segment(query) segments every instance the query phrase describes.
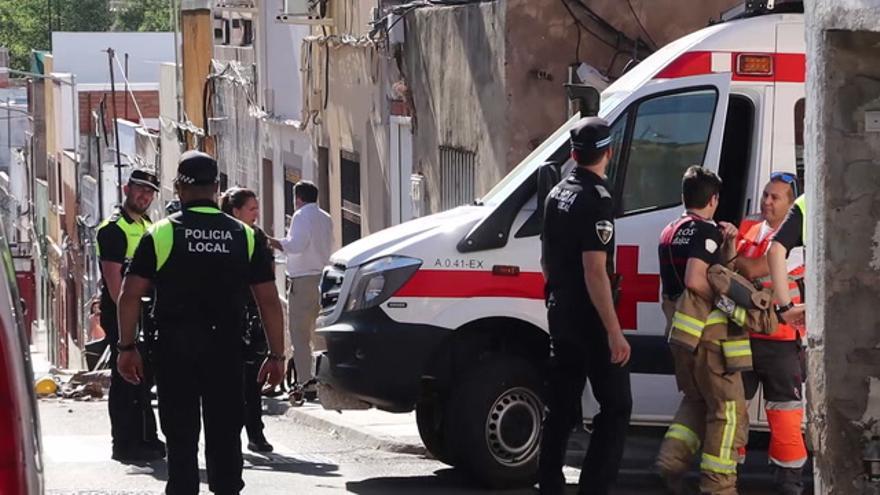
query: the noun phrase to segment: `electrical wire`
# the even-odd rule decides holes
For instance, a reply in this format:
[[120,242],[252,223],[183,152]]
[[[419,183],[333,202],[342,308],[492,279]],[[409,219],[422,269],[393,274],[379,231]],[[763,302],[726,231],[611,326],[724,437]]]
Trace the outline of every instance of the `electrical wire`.
[[633,17],[637,23],[640,29],[653,46],[655,50],[658,48],[658,45],[646,28],[638,15],[635,10],[631,0],[626,0]]
[[618,47],[604,39],[605,38],[598,34],[593,31],[584,23],[576,15],[569,4],[567,0],[560,0],[563,5],[568,12],[570,16],[580,27],[582,29],[591,35],[600,42],[606,45],[611,48],[617,49]]
[[[128,79],[124,69],[114,51],[113,53],[113,57],[119,69],[126,86],[127,92],[134,104],[135,108],[140,120],[141,125],[143,127],[144,117],[131,87],[131,83]],[[159,152],[157,145],[153,141],[151,134],[147,133],[150,138],[148,141],[155,155],[158,156]]]

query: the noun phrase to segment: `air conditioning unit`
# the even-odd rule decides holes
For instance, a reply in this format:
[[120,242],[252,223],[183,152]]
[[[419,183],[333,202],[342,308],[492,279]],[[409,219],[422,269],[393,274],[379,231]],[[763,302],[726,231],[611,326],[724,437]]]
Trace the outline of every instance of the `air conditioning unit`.
[[327,4],[329,0],[282,0],[282,12],[276,16],[276,21],[293,24],[328,25],[332,24],[332,19],[327,17]]

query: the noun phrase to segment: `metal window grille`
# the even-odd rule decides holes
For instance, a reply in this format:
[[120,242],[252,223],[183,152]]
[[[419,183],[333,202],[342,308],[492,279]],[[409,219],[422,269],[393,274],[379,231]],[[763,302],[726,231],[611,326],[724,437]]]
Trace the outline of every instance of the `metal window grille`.
[[476,153],[456,148],[440,146],[441,201],[441,210],[447,210],[465,204],[470,204],[475,198],[475,183]]

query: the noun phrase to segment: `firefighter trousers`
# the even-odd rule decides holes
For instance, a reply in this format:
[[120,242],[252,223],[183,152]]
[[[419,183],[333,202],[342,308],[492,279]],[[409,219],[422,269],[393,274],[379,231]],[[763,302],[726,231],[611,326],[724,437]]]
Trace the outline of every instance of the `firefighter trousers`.
[[677,386],[684,396],[675,417],[666,434],[658,454],[657,466],[666,477],[680,477],[688,470],[694,457],[702,450],[700,466],[701,471],[700,490],[704,494],[723,495],[736,494],[736,472],[740,449],[746,445],[748,426],[741,372],[728,373],[725,368],[724,358],[720,345],[702,341],[694,352],[677,345],[670,345],[675,366]]
[[750,400],[755,396],[759,383],[763,388],[763,396],[765,400],[765,407],[771,434],[769,453],[770,462],[779,467],[800,471],[807,459],[807,452],[802,432],[803,413],[802,386],[804,379],[803,352],[799,340],[783,341],[752,338],[751,343],[755,370],[743,374],[746,398]]

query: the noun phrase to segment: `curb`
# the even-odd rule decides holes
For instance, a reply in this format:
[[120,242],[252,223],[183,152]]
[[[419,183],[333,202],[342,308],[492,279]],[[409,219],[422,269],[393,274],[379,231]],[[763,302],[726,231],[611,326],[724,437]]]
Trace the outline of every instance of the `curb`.
[[344,439],[363,443],[375,449],[390,452],[431,457],[424,445],[410,442],[401,441],[391,437],[371,433],[354,426],[342,424],[310,414],[307,410],[295,407],[290,407],[285,411],[284,416],[299,424],[320,430],[328,430],[331,435]]

